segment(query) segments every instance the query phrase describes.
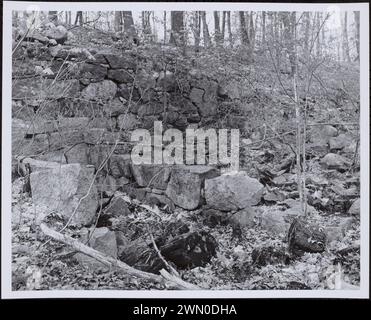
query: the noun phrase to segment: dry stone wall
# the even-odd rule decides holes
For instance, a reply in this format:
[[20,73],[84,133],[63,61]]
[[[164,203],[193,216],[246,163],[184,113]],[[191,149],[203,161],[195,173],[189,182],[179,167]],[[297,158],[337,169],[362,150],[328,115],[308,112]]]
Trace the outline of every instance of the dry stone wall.
[[[72,224],[88,225],[92,223],[101,199],[108,199],[120,190],[130,196],[162,207],[171,212],[177,207],[192,211],[204,205],[215,205],[215,197],[220,205],[217,209],[228,211],[244,210],[247,205],[256,205],[261,195],[262,187],[258,181],[250,178],[243,181],[244,187],[251,187],[251,192],[245,194],[242,188],[222,197],[218,195],[225,191],[204,187],[221,183],[228,184],[231,178],[220,175],[220,170],[209,166],[132,165],[130,155],[131,148],[130,133],[135,128],[152,128],[154,121],[161,120],[165,130],[172,127],[183,130],[189,126],[202,126],[217,116],[219,101],[229,98],[227,92],[221,89],[216,79],[211,79],[195,69],[179,70],[169,55],[165,68],[153,58],[137,52],[127,51],[122,53],[100,52],[61,45],[48,47],[42,43],[28,43],[26,52],[13,58],[13,71],[12,132],[13,176],[23,175],[29,177],[32,196],[36,205],[60,212],[68,220],[73,213]],[[89,192],[89,196],[79,203],[84,192]],[[238,199],[238,207],[227,204]],[[57,188],[56,183],[63,184],[63,188]],[[91,187],[88,180],[95,181]],[[52,205],[48,199],[54,199]]]

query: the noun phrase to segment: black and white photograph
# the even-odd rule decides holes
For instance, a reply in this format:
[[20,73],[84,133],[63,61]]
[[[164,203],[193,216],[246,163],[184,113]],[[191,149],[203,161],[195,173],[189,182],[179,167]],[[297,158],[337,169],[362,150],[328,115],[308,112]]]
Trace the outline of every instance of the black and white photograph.
[[178,297],[293,298],[297,297],[332,298],[369,298],[369,3],[328,4],[270,3],[169,3],[39,2],[5,1],[3,9],[2,204],[2,298],[140,297],[155,298]]

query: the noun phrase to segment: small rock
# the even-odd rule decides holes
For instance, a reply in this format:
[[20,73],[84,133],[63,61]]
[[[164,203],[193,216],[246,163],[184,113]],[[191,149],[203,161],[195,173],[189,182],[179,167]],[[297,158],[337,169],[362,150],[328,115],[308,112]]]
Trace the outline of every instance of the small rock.
[[117,90],[117,85],[113,82],[110,80],[103,80],[102,82],[92,83],[87,86],[81,93],[81,95],[83,99],[100,101],[98,100],[106,101],[114,98],[116,94]]
[[117,125],[120,130],[132,130],[136,128],[139,124],[140,123],[136,116],[134,114],[130,113],[126,114],[122,114],[118,116],[117,121]]
[[357,198],[359,199],[355,200],[351,206],[348,211],[348,214],[358,216],[360,215],[360,198]]
[[269,247],[267,247],[255,248],[252,252],[252,257],[253,265],[259,266],[260,267],[268,265],[281,264],[285,265],[289,264],[290,260],[289,254],[286,251],[284,247],[267,246]]
[[256,215],[256,210],[252,207],[247,207],[235,213],[230,217],[229,221],[232,225],[237,226],[241,228],[246,227],[253,227],[255,223],[254,219]]
[[126,193],[129,197],[136,199],[140,201],[144,201],[146,196],[146,193],[145,188],[140,188],[136,187],[131,184],[129,184],[121,187],[122,192]]
[[109,164],[109,169],[112,176],[116,178],[125,177],[129,179],[132,177],[131,166],[131,155],[129,154],[117,155],[119,154],[113,154],[110,159]]
[[203,223],[208,226],[210,227],[214,227],[218,225],[225,225],[227,224],[228,216],[226,213],[221,211],[209,208],[205,208],[201,213],[201,217],[203,218]]
[[282,216],[282,212],[277,211],[275,212],[267,212],[261,215],[260,218],[260,224],[262,228],[273,234],[280,235],[285,234],[288,232],[290,225],[285,219],[283,215]]
[[349,165],[350,165],[350,161],[340,155],[332,153],[330,153],[325,156],[325,157],[321,159],[320,163],[327,169],[333,169],[342,170],[346,170]]
[[330,138],[329,141],[329,143],[330,151],[334,151],[341,150],[352,143],[353,139],[348,135],[344,134],[340,134],[339,136]]
[[326,234],[327,240],[329,243],[333,241],[342,241],[346,234],[346,232],[352,228],[354,222],[354,218],[352,217],[341,217],[340,216],[339,221],[336,225],[333,225],[326,227]]
[[128,206],[127,202],[121,197],[116,197],[112,199],[109,204],[105,209],[105,214],[108,214],[113,216],[117,216],[128,215],[131,213]]

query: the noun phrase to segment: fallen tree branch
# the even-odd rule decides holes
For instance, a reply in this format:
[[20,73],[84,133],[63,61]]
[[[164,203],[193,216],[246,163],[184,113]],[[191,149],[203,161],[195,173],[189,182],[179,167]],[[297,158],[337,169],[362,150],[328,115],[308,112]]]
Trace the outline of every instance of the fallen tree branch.
[[55,240],[70,246],[77,251],[95,259],[112,269],[116,269],[132,276],[165,285],[168,287],[174,287],[181,290],[193,290],[202,289],[197,286],[187,282],[175,276],[171,275],[165,270],[160,270],[161,276],[136,269],[119,260],[98,251],[69,236],[60,233],[48,227],[44,224],[41,224],[40,227],[44,234]]

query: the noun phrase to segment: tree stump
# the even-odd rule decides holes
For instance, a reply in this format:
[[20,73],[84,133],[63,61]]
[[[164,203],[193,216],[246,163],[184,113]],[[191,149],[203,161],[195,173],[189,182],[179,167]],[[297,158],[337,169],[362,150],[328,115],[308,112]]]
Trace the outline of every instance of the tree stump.
[[319,253],[325,251],[326,239],[326,235],[321,227],[307,222],[300,218],[296,218],[290,226],[288,234],[288,244],[290,252],[299,255],[305,252],[315,253]]

